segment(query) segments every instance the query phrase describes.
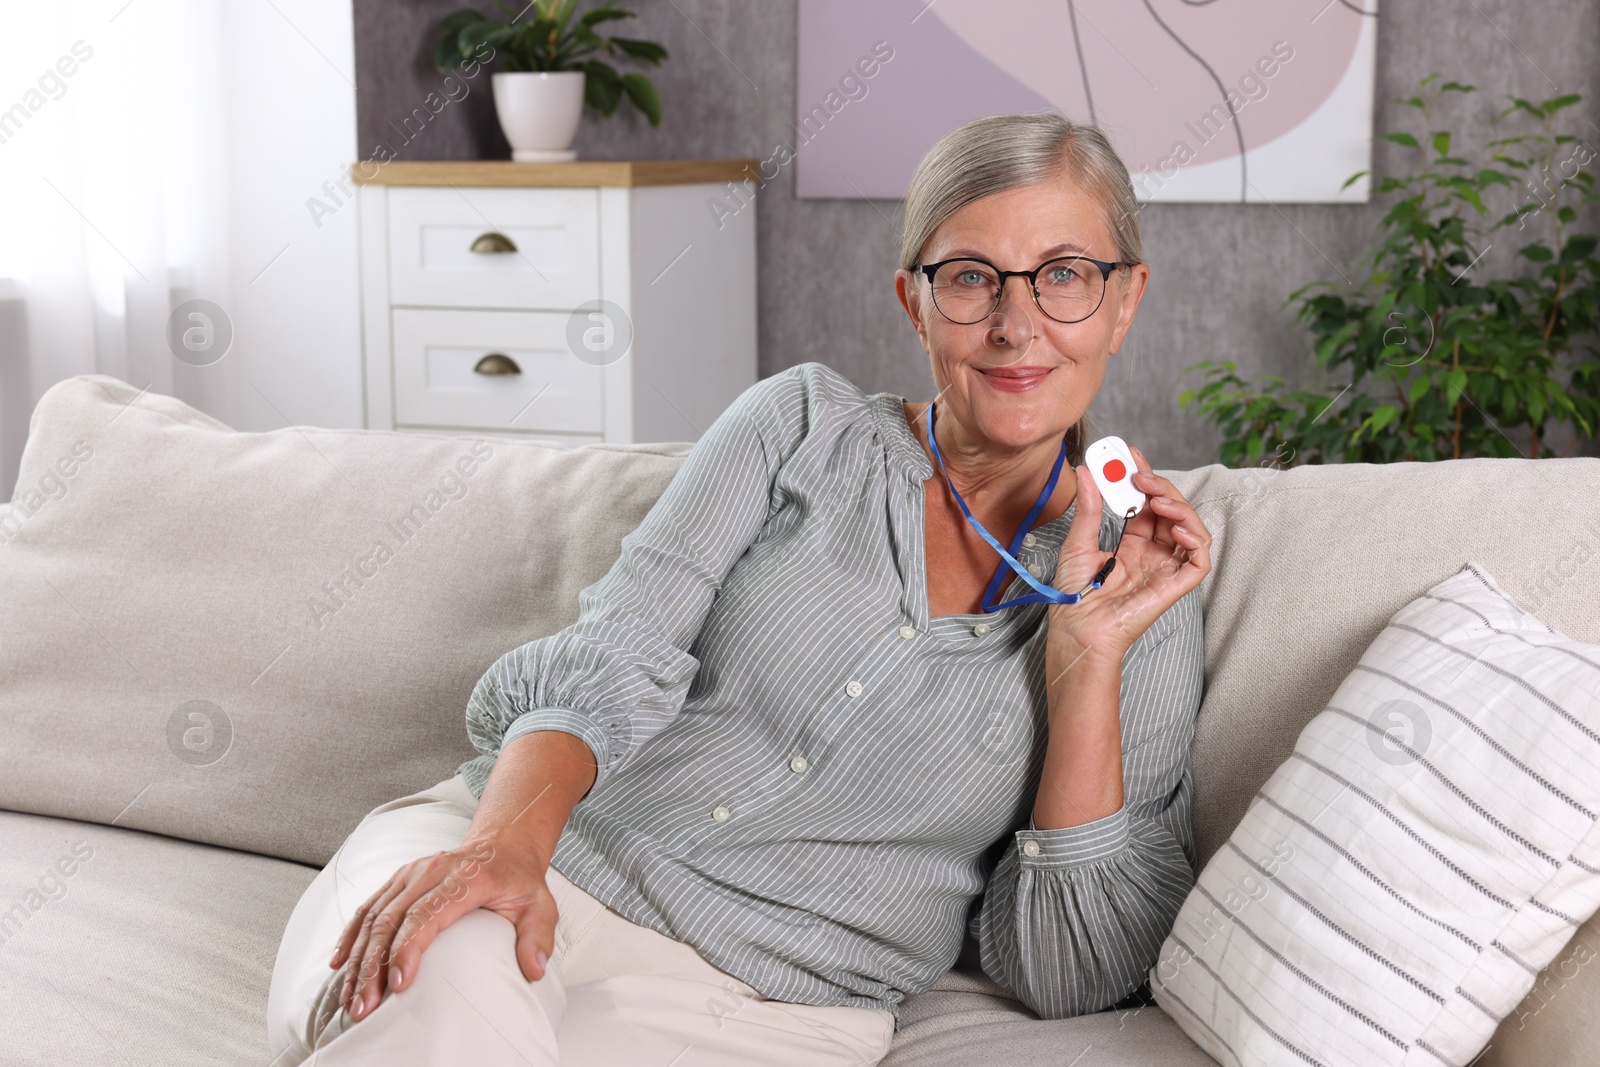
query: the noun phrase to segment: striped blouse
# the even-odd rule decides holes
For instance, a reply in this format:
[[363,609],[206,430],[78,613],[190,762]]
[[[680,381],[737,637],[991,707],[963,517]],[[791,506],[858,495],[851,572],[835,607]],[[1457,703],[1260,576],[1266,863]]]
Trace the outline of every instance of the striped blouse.
[[[902,998],[927,989],[956,962],[966,932],[977,940],[983,970],[1043,1018],[1059,1018],[1107,1008],[1141,986],[1193,882],[1190,745],[1202,690],[1202,617],[1196,589],[1163,614],[1123,657],[1120,708],[1126,803],[1119,811],[1084,825],[1036,830],[1030,817],[1047,741],[1044,604],[930,618],[924,570],[924,480],[937,474],[892,392],[867,395],[826,365],[810,361],[760,381],[741,394],[699,440],[604,577],[581,591],[577,622],[501,656],[477,683],[466,712],[469,739],[482,754],[460,766],[469,788],[480,797],[499,747],[532,730],[574,733],[594,750],[598,778],[574,810],[550,862],[565,876],[629,920],[691,945],[709,962],[777,1001],[889,1009],[899,1022]],[[1032,531],[1019,560],[1048,582],[1074,509]],[[1108,548],[1119,520],[1108,514],[1099,535]],[[1013,576],[1006,597],[1029,591]]]

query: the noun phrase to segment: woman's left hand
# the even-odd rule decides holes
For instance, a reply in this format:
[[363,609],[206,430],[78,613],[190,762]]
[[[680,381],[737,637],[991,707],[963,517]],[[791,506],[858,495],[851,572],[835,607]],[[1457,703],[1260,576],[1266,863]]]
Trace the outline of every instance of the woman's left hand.
[[[1176,601],[1199,585],[1212,566],[1209,553],[1212,537],[1195,510],[1168,478],[1155,475],[1141,452],[1130,444],[1138,469],[1133,476],[1134,487],[1147,494],[1146,506],[1125,525],[1114,568],[1100,589],[1091,591],[1077,604],[1049,606],[1048,646],[1056,675],[1084,656],[1116,664],[1137,639]],[[1066,592],[1077,592],[1087,585],[1109,555],[1098,547],[1104,501],[1087,467],[1077,467],[1076,512],[1059,554],[1053,585]]]

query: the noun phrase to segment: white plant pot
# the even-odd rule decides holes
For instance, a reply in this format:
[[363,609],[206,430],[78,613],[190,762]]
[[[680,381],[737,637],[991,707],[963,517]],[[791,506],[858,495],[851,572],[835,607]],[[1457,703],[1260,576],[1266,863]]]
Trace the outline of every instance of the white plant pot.
[[513,150],[512,160],[522,162],[562,162],[576,159],[576,152],[570,148],[583,111],[586,73],[582,71],[557,72],[501,72],[492,75],[492,86],[498,121]]

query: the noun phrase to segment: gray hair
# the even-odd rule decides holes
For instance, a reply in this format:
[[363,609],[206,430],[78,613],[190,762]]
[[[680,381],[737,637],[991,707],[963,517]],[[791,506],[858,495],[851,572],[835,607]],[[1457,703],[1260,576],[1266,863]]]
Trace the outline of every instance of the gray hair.
[[971,121],[950,132],[931,148],[916,169],[904,201],[904,222],[899,267],[911,270],[935,229],[959,210],[982,197],[1033,182],[1069,175],[1098,197],[1116,246],[1115,259],[1134,264],[1142,261],[1138,205],[1127,168],[1103,132],[1096,124],[1074,122],[1053,111],[1031,113],[998,115]]

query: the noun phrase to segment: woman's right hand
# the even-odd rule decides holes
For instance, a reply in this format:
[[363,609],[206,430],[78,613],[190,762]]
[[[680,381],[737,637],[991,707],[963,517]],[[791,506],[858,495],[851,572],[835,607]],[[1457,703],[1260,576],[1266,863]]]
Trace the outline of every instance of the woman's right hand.
[[530,982],[544,977],[559,911],[544,879],[548,863],[527,839],[512,842],[494,835],[466,839],[461,845],[405,864],[357,910],[344,930],[330,963],[332,969],[353,960],[341,989],[340,1003],[355,1021],[363,1018],[379,1005],[386,989],[402,990],[414,979],[420,958],[435,936],[458,918],[480,907],[504,916],[516,926],[516,954],[523,976]]

